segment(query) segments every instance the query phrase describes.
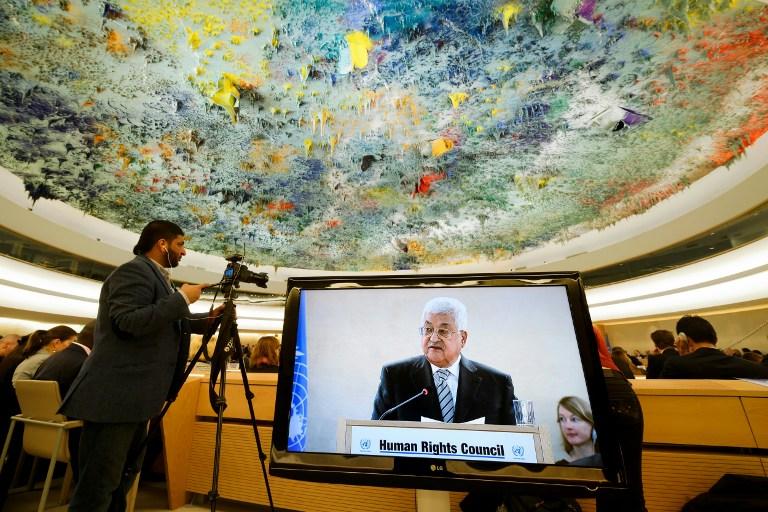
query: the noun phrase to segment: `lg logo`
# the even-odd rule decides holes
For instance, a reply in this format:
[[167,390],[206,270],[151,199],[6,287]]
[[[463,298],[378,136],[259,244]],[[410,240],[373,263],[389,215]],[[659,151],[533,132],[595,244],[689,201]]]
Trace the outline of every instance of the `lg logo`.
[[434,472],[437,471],[444,471],[445,469],[445,467],[441,465],[432,464],[430,467],[430,470]]

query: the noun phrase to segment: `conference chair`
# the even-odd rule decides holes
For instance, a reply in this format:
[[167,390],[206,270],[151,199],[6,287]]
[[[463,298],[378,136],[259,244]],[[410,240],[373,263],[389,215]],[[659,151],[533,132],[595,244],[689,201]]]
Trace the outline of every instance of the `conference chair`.
[[[14,429],[19,422],[24,425],[23,440],[23,451],[31,456],[50,459],[48,470],[37,512],[42,512],[45,507],[55,466],[57,461],[69,463],[68,436],[70,429],[82,426],[82,420],[69,420],[57,412],[61,402],[58,383],[54,381],[18,380],[15,387],[21,413],[12,417],[10,427],[4,443],[0,465],[1,471],[8,452]],[[66,496],[71,480],[71,468],[68,466],[62,490],[62,498]]]

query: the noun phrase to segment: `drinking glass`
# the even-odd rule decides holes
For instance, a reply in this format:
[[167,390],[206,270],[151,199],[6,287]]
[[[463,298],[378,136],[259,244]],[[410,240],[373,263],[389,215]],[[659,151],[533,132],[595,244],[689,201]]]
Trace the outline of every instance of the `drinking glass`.
[[517,425],[526,426],[531,426],[535,425],[535,421],[533,401],[529,400],[513,400],[513,408]]

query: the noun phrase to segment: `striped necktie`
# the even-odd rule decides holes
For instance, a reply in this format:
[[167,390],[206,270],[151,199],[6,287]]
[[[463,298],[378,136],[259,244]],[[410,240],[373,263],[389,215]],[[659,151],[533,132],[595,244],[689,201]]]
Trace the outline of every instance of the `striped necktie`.
[[434,377],[438,393],[438,398],[444,422],[449,423],[453,421],[454,415],[454,406],[452,394],[448,385],[447,382],[450,372],[446,369],[438,369],[435,373]]

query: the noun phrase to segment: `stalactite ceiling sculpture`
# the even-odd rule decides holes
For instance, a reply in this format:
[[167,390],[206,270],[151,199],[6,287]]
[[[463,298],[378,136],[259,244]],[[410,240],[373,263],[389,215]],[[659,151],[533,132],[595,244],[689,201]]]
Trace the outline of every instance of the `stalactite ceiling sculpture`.
[[729,164],[768,129],[768,7],[755,1],[681,0],[410,0],[123,0],[4,0],[0,5],[0,164],[22,178],[31,198],[56,198],[119,226],[137,231],[150,218],[167,218],[180,223],[190,236],[189,247],[214,254],[243,250],[261,264],[316,269],[373,270],[406,269],[504,259],[551,240],[563,240],[644,211],[720,166]]

